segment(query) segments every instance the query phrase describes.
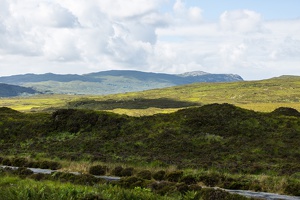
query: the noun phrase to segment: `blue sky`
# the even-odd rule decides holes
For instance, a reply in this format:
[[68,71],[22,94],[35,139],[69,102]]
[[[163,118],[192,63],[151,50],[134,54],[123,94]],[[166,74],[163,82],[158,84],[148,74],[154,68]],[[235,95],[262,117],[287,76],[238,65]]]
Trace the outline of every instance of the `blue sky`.
[[81,74],[115,69],[124,70],[128,69],[133,70],[176,74],[191,71],[204,71],[210,73],[225,73],[238,74],[247,80],[253,80],[264,79],[282,75],[300,75],[300,0],[194,0],[91,0],[85,1],[63,0],[0,0],[0,76],[30,73],[45,73],[49,72],[62,74],[71,73]]
[[[300,10],[299,12],[300,4],[300,0],[208,0],[210,1],[204,0],[185,0],[186,5],[191,6],[196,6],[202,8],[204,12],[203,14],[206,19],[210,20],[214,20],[218,19],[221,14],[226,10],[236,10],[245,9],[252,10],[256,12],[261,13],[264,19],[268,20],[289,19],[300,18]],[[167,6],[170,8],[170,5]]]

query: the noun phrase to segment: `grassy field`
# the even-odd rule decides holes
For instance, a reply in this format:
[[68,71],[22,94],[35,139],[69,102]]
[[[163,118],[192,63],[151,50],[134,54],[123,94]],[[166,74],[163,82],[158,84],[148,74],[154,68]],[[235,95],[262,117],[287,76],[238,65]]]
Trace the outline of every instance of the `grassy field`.
[[121,114],[126,114],[132,116],[136,116],[151,115],[159,113],[168,113],[176,111],[181,108],[192,106],[197,106],[205,104],[218,103],[229,103],[244,108],[256,111],[266,112],[270,112],[279,107],[289,107],[300,110],[300,77],[294,76],[284,76],[282,77],[259,81],[232,82],[228,83],[201,83],[139,92],[125,93],[112,95],[100,96],[68,95],[40,95],[28,97],[4,98],[0,99],[0,106],[4,106],[25,112],[46,110],[51,112],[57,108],[78,108],[98,110],[109,110]]
[[[202,83],[141,92],[102,96],[60,95],[40,95],[36,96],[0,99],[0,162],[4,165],[27,164],[23,166],[44,166],[52,163],[54,167],[61,166],[61,171],[77,171],[88,175],[92,166],[97,165],[105,166],[110,170],[107,175],[115,175],[114,170],[119,167],[133,170],[133,176],[126,177],[117,184],[104,184],[82,185],[88,176],[76,178],[69,174],[48,175],[44,180],[36,180],[39,176],[16,175],[0,170],[0,198],[13,199],[164,199],[245,199],[241,197],[229,196],[223,192],[206,189],[205,186],[214,186],[232,189],[241,189],[282,193],[280,194],[300,195],[299,135],[300,131],[300,77],[282,77],[270,80],[229,83]],[[161,185],[156,182],[155,174],[162,171],[166,173]],[[148,170],[152,174],[151,180],[140,178],[139,174]],[[288,107],[297,109],[277,109],[276,112],[267,113],[279,107]],[[21,157],[31,160],[25,162]],[[1,108],[3,106],[15,109]]]

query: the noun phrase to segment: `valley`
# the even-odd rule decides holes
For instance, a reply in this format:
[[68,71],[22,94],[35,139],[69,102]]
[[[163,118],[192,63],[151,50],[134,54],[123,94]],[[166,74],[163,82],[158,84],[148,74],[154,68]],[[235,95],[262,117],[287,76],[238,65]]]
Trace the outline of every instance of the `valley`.
[[[268,192],[299,197],[300,185],[299,145],[300,137],[300,77],[284,76],[267,80],[212,83],[198,83],[137,92],[131,92],[107,95],[84,95],[44,94],[22,97],[0,98],[0,161],[1,165],[19,166],[22,170],[15,172],[0,169],[0,194],[21,198],[28,190],[38,199],[43,195],[50,199],[50,191],[54,195],[64,194],[67,199],[72,198],[67,191],[74,191],[73,196],[80,200],[89,197],[93,199],[111,199],[110,194],[115,193],[114,199],[243,199],[247,197],[210,188],[219,187],[231,190],[249,190],[259,192]],[[117,168],[121,170],[121,180],[117,183],[108,183],[91,178],[89,174],[100,173],[106,176],[118,176]],[[58,169],[59,173],[47,175],[33,175],[26,171],[27,167]],[[67,172],[77,171],[82,175],[75,177]],[[14,190],[22,191],[18,194],[11,192]],[[10,183],[14,187],[4,187]]]

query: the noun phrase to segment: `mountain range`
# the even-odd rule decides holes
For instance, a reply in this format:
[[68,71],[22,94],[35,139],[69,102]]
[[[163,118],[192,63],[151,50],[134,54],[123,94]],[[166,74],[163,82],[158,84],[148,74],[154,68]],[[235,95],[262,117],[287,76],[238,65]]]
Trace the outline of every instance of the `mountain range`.
[[[173,86],[189,84],[197,82],[228,82],[243,81],[241,76],[233,74],[212,74],[200,71],[189,72],[181,74],[173,74],[157,73],[126,70],[111,70],[109,71],[105,71],[80,75],[74,74],[65,74],[65,75],[49,73],[43,74],[32,74],[16,75],[0,77],[0,83],[12,84],[24,87],[28,87],[33,90],[43,93],[70,94],[84,94],[95,95],[112,94],[130,92],[147,90],[151,89],[169,87]],[[2,85],[0,88],[2,91]],[[12,92],[11,96],[14,96]]]
[[31,95],[39,93],[39,92],[31,88],[24,87],[15,85],[11,85],[2,83],[0,83],[0,97],[9,97],[20,96],[24,96]]

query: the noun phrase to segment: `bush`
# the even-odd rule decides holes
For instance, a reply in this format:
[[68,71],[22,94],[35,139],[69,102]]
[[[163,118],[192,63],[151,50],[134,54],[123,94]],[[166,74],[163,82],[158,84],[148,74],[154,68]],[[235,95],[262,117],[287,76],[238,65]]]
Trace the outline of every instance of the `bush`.
[[213,174],[208,174],[202,175],[199,177],[199,181],[203,182],[206,186],[210,186],[211,187],[215,186],[221,181],[222,177],[221,178],[219,174],[211,173]]
[[175,187],[175,183],[164,181],[160,181],[162,182],[155,182],[151,184],[151,189],[158,194],[163,195],[165,195],[169,193],[176,192],[177,190],[176,185]]
[[97,165],[90,167],[89,172],[89,174],[96,175],[105,175],[108,170],[109,169],[105,166]]
[[32,172],[31,170],[24,167],[20,167],[16,170],[15,170],[14,174],[18,175],[22,177],[25,177],[33,174],[33,170]]
[[74,181],[76,177],[75,177],[76,175],[71,173],[55,172],[53,174],[52,172],[52,177],[56,180],[58,180],[62,182],[74,182]]
[[187,175],[187,176],[182,177],[180,181],[185,183],[189,185],[194,184],[198,183],[197,182],[197,181],[195,177],[191,175]]
[[73,179],[73,183],[77,184],[86,185],[93,185],[100,182],[100,179],[97,178],[92,175],[84,174],[80,175],[76,175],[74,181]]
[[39,168],[43,169],[47,169],[56,170],[60,168],[61,168],[61,167],[60,163],[53,161],[43,161],[39,163]]
[[115,167],[112,171],[112,174],[116,176],[122,176],[121,172],[123,171],[123,167],[119,166]]
[[217,190],[213,188],[203,188],[201,191],[201,195],[203,200],[224,200],[227,195],[228,195],[227,192],[226,192],[222,190],[217,189],[219,190]]
[[185,194],[189,189],[188,185],[184,183],[179,183],[181,184],[176,185],[177,191],[178,191],[183,194]]
[[300,196],[300,182],[293,181],[289,180],[288,183],[287,187],[285,188],[285,192],[288,194],[296,196]]
[[70,182],[75,184],[86,185],[94,185],[102,181],[101,179],[97,178],[92,175],[87,174],[77,175],[71,173],[55,172],[50,176],[52,176],[54,180],[58,180],[62,182]]
[[40,163],[38,162],[33,161],[29,161],[29,163],[28,161],[26,167],[31,168],[39,168],[40,167]]
[[169,181],[174,182],[178,182],[181,178],[183,175],[183,171],[173,171],[166,175],[166,179]]
[[88,194],[83,197],[78,200],[106,200],[99,194]]
[[296,109],[287,107],[280,107],[276,109],[271,113],[279,115],[292,116],[300,117],[300,114]]
[[158,171],[153,174],[153,177],[154,179],[159,181],[164,180],[166,172],[162,170],[160,171]]
[[2,161],[5,159],[2,157],[0,157],[0,164],[2,164]]
[[193,184],[189,185],[189,190],[192,191],[199,191],[203,188],[202,187],[196,184]]
[[46,180],[50,179],[49,176],[49,174],[45,174],[37,173],[38,174],[33,174],[28,177],[37,181]]
[[127,176],[132,176],[133,174],[134,169],[130,167],[131,168],[126,168],[121,171],[121,175],[122,177]]
[[118,185],[122,186],[120,187],[128,188],[143,187],[144,185],[144,180],[140,178],[133,176],[131,177],[127,177],[123,178],[119,181]]
[[11,162],[12,166],[22,167],[26,167],[28,162],[26,158],[22,158],[14,157],[16,158],[12,158]]
[[144,170],[140,171],[137,175],[137,177],[148,180],[151,180],[152,176],[151,172],[148,170]]
[[4,160],[3,158],[2,164],[8,166],[12,166],[12,164],[10,160],[11,159],[6,158]]

